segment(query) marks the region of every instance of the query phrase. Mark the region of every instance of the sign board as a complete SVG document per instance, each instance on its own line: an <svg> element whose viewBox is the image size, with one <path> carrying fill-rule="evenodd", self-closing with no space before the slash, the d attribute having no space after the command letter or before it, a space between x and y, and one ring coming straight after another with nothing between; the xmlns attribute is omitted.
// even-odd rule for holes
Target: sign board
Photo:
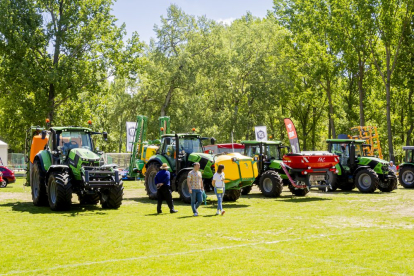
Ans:
<svg viewBox="0 0 414 276"><path fill-rule="evenodd" d="M289 118L285 118L284 121L285 125L288 135L289 140L291 147L291 152L294 153L300 153L300 148L296 130L294 125L291 119Z"/></svg>
<svg viewBox="0 0 414 276"><path fill-rule="evenodd" d="M255 136L257 141L259 141L263 142L267 141L267 130L266 126L256 126L255 129Z"/></svg>
<svg viewBox="0 0 414 276"><path fill-rule="evenodd" d="M135 141L135 136L137 125L137 123L135 122L126 122L127 138L127 144L126 146L127 152L132 152L133 145L134 139Z"/></svg>

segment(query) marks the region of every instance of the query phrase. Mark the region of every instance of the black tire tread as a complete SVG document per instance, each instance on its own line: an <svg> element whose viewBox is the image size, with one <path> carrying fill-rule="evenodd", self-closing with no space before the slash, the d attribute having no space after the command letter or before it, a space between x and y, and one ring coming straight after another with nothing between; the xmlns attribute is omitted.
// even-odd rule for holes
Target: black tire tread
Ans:
<svg viewBox="0 0 414 276"><path fill-rule="evenodd" d="M39 171L39 185L40 192L39 190L39 195L36 199L35 197L34 199L33 188L31 184L31 191L33 203L36 206L48 206L48 199L47 195L45 173L42 171L40 161L36 159L33 166L33 170L35 170L35 169ZM31 174L34 175L34 172ZM34 180L30 181L31 182Z"/></svg>
<svg viewBox="0 0 414 276"><path fill-rule="evenodd" d="M188 172L185 172L181 174L178 180L178 191L180 196L180 200L185 203L190 204L191 202L191 195L190 197L186 197L182 191L182 185L188 185L183 183L185 183L185 180L187 180Z"/></svg>
<svg viewBox="0 0 414 276"><path fill-rule="evenodd" d="M155 200L157 199L157 192L153 193L152 193L150 188L149 187L149 178L150 172L154 170L157 172L159 171L159 166L157 163L153 163L149 165L147 170L145 174L145 189L147 194L150 199Z"/></svg>
<svg viewBox="0 0 414 276"><path fill-rule="evenodd" d="M117 209L122 205L123 197L123 191L124 189L122 180L118 185L113 186L106 191L107 193L108 191L107 200L103 201L101 198L101 202L102 208L107 209Z"/></svg>
<svg viewBox="0 0 414 276"><path fill-rule="evenodd" d="M251 191L253 186L251 185L252 186L247 186L242 188L241 190L241 194L244 195L248 195Z"/></svg>
<svg viewBox="0 0 414 276"><path fill-rule="evenodd" d="M401 185L405 188L410 189L414 188L414 183L412 184L406 184L403 182L402 175L403 177L403 172L411 170L414 174L414 167L410 166L405 166L401 168L400 167L399 176L399 181Z"/></svg>
<svg viewBox="0 0 414 276"><path fill-rule="evenodd" d="M50 176L49 175L48 186L48 190L50 187L50 181L54 179L56 181L57 187L57 193L56 202L57 203L53 204L50 198L50 196L48 196L50 209L54 211L58 211L69 210L71 206L72 192L72 186L70 180L69 174L66 172L52 172ZM49 195L50 193L47 194Z"/></svg>
<svg viewBox="0 0 414 276"><path fill-rule="evenodd" d="M379 180L378 176L373 169L369 168L364 168L366 169L362 169L357 172L354 178L354 183L355 185L361 193L374 193L377 188L378 188L379 184ZM373 181L372 185L368 189L364 189L361 187L359 187L358 179L360 174L364 173L363 172L370 174Z"/></svg>
<svg viewBox="0 0 414 276"><path fill-rule="evenodd" d="M87 194L81 195L83 194L78 194L78 197L80 204L85 205L95 205L99 203L100 199L100 195L97 193L93 194Z"/></svg>
<svg viewBox="0 0 414 276"><path fill-rule="evenodd" d="M389 183L383 183L381 180L378 186L378 189L382 192L390 192L397 188L398 182L396 175L392 172L390 170L389 175L389 179L390 177Z"/></svg>
<svg viewBox="0 0 414 276"><path fill-rule="evenodd" d="M288 186L291 193L296 196L307 196L305 195L309 193L309 188L300 189L296 189L292 184L288 184L290 185Z"/></svg>
<svg viewBox="0 0 414 276"><path fill-rule="evenodd" d="M241 190L233 189L229 190L225 190L224 196L223 197L223 201L228 201L232 202L236 201L240 198L241 194Z"/></svg>
<svg viewBox="0 0 414 276"><path fill-rule="evenodd" d="M272 170L267 170L269 171L264 172L260 178L259 183L259 188L262 193L265 197L270 197L274 198L280 196L283 190L283 181L279 174L276 172ZM271 191L267 193L263 187L263 182L266 178L270 178L272 181L273 186Z"/></svg>

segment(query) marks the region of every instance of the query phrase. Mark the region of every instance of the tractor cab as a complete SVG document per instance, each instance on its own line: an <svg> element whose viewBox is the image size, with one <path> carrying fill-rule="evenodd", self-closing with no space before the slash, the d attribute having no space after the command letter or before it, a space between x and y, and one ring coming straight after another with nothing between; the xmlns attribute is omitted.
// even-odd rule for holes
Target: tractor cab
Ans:
<svg viewBox="0 0 414 276"><path fill-rule="evenodd" d="M273 162L277 162L277 163L281 162L282 158L282 153L280 149L285 148L280 141L269 141L265 142L253 141L243 141L241 142L245 147L244 155L257 159L259 164L259 172L263 171L270 167Z"/></svg>
<svg viewBox="0 0 414 276"><path fill-rule="evenodd" d="M359 158L365 156L364 151L365 140L343 139L327 139L328 147L328 151L335 154L339 156L339 163L342 168L346 171L350 171L353 166L357 163Z"/></svg>
<svg viewBox="0 0 414 276"><path fill-rule="evenodd" d="M405 152L404 164L405 163L414 163L414 146L404 146L403 149Z"/></svg>
<svg viewBox="0 0 414 276"><path fill-rule="evenodd" d="M404 188L414 188L414 146L404 146L403 149L405 152L404 162L399 166L399 180L401 184Z"/></svg>

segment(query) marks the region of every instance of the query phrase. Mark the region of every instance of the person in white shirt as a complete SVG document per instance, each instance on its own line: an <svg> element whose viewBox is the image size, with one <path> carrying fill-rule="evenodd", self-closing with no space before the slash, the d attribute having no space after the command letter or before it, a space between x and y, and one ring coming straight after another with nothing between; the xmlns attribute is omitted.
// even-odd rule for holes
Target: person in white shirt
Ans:
<svg viewBox="0 0 414 276"><path fill-rule="evenodd" d="M396 167L393 163L393 161L390 161L389 164L388 168L389 170L395 172L393 173L397 173L397 168Z"/></svg>
<svg viewBox="0 0 414 276"><path fill-rule="evenodd" d="M224 165L219 165L218 168L217 172L215 173L213 177L212 184L214 188L215 193L217 197L218 202L216 215L224 215L225 211L223 209L222 205L223 197L225 190L225 181L224 183L225 178L224 169Z"/></svg>

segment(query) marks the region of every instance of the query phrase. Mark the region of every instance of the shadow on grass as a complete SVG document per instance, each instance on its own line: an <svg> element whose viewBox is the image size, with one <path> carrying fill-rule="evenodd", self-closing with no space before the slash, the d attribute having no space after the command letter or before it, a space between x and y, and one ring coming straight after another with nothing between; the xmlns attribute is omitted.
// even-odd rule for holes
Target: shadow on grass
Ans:
<svg viewBox="0 0 414 276"><path fill-rule="evenodd" d="M97 206L92 205L88 205L72 204L70 210L64 211L53 211L47 206L43 207L35 206L30 202L8 202L10 203L0 204L0 208L3 207L11 207L13 211L20 212L27 212L33 214L60 214L73 217L81 215L81 216L96 215L107 215L107 213L101 208Z"/></svg>
<svg viewBox="0 0 414 276"><path fill-rule="evenodd" d="M292 195L293 196L285 196L277 198L276 201L290 202L295 203L309 202L320 201L329 201L333 199L329 198L313 197L300 197Z"/></svg>

